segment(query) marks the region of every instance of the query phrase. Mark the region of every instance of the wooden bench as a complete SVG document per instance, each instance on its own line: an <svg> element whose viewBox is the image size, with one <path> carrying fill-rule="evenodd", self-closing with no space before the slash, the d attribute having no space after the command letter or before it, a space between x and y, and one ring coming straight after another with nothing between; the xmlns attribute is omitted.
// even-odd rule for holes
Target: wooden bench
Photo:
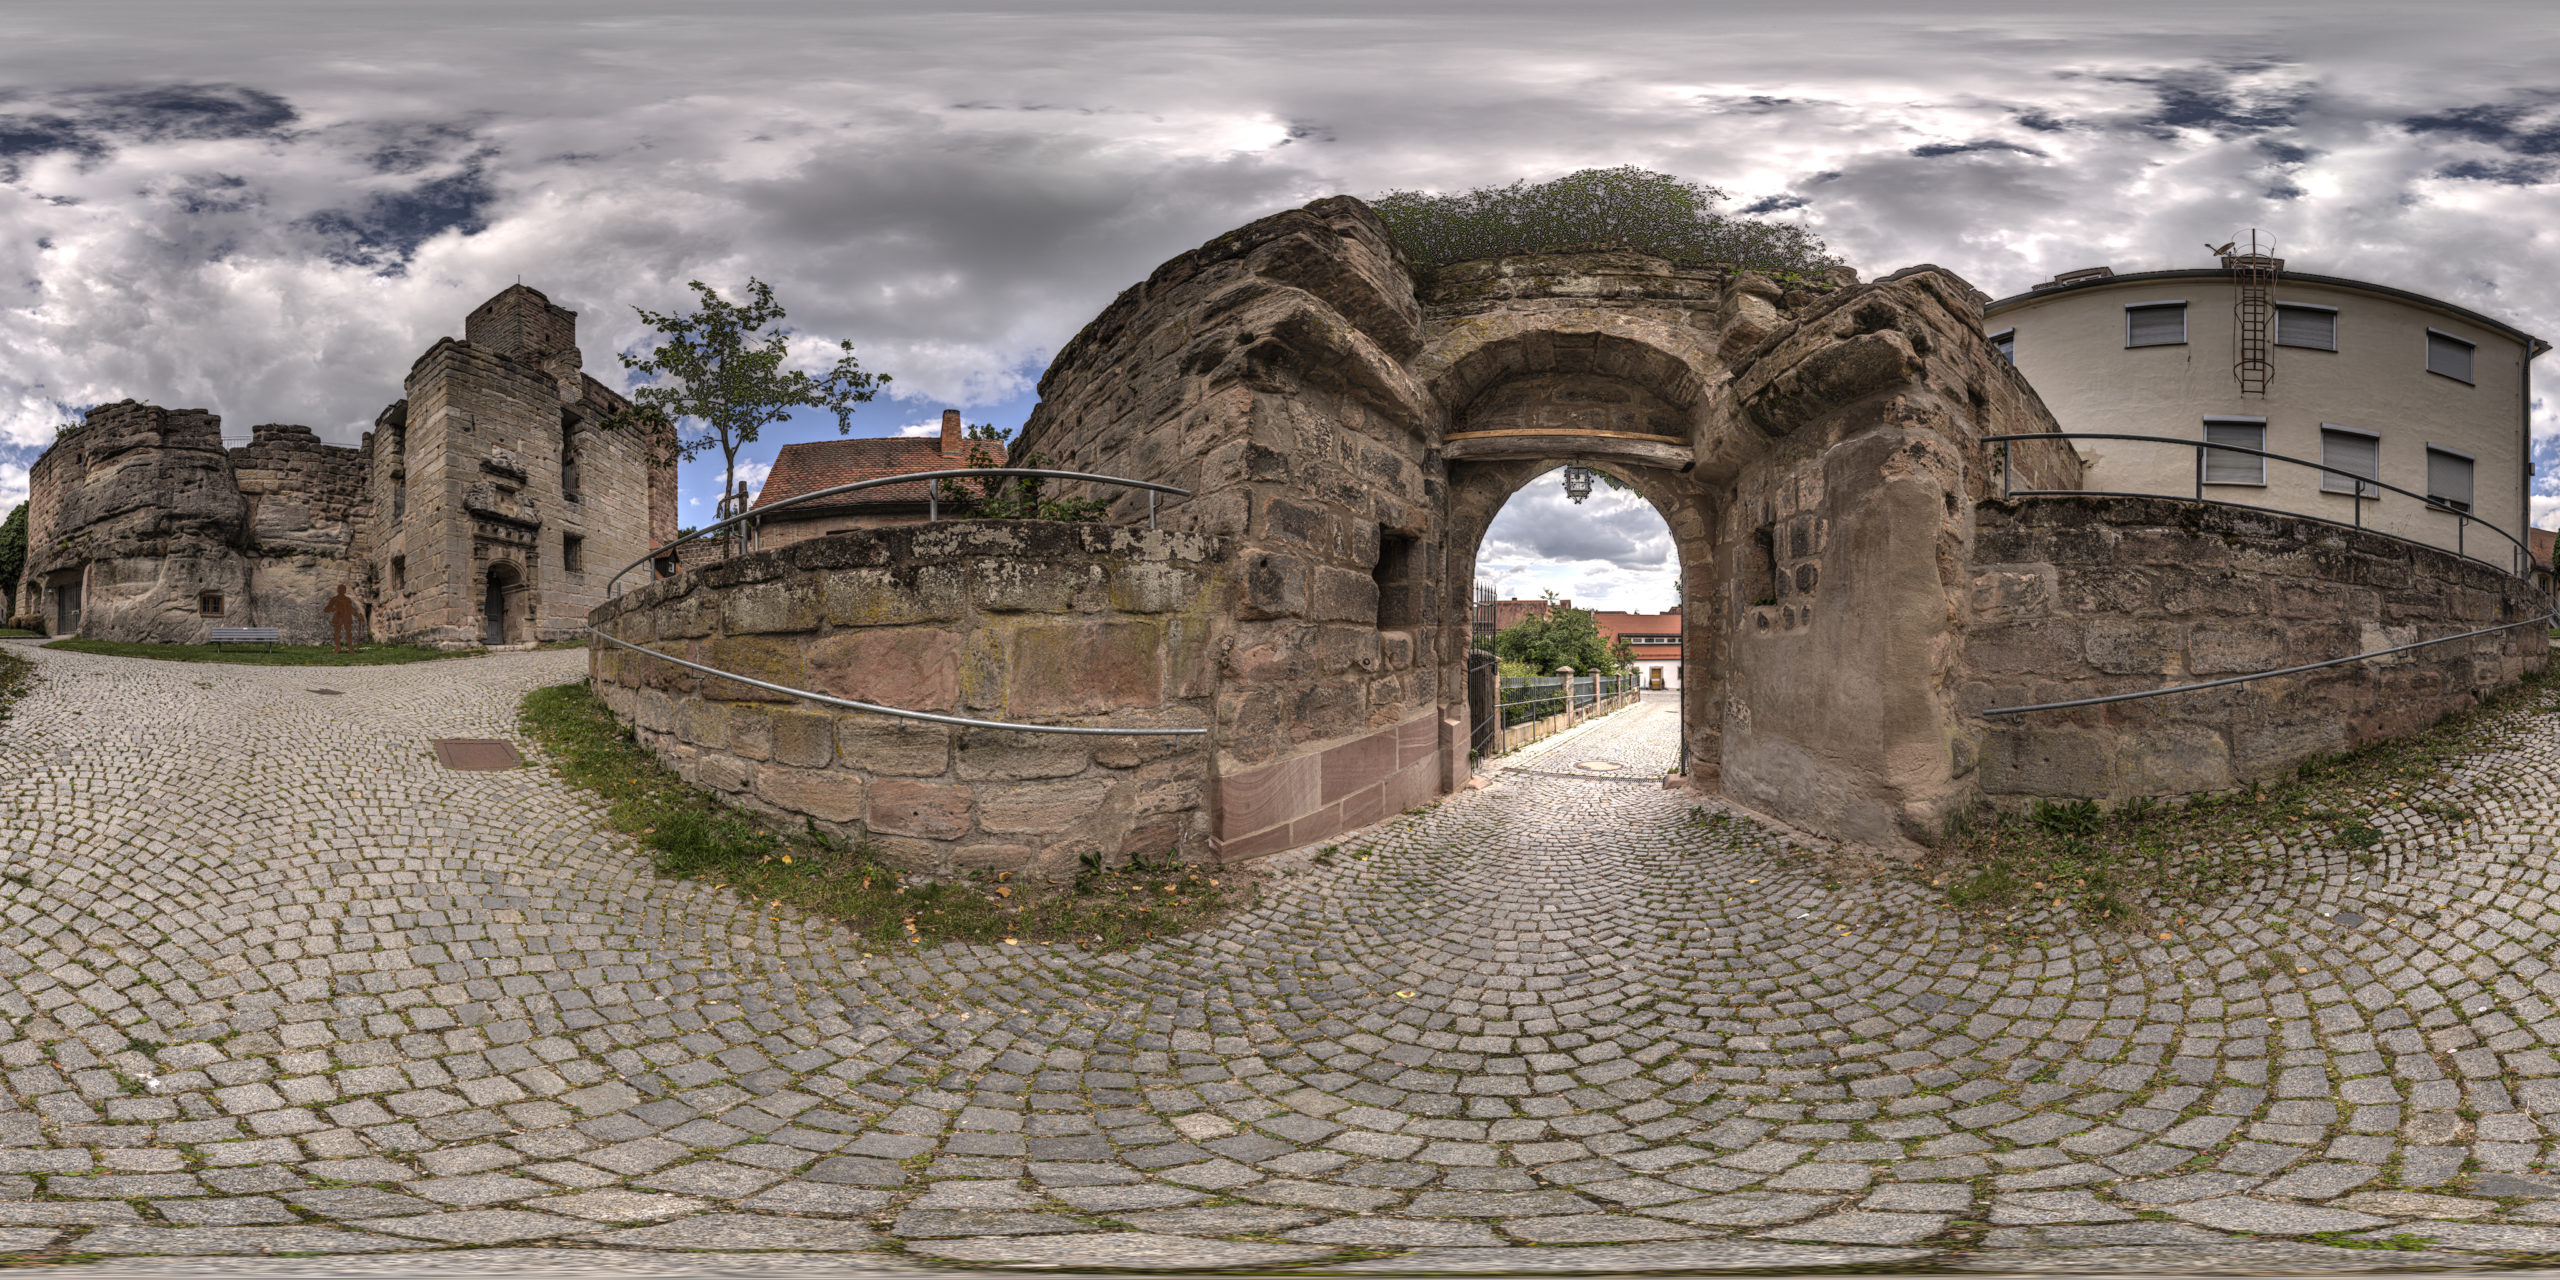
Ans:
<svg viewBox="0 0 2560 1280"><path fill-rule="evenodd" d="M271 652L280 639L280 629L273 627L227 627L217 626L210 628L210 640L219 650L225 643L265 643Z"/></svg>

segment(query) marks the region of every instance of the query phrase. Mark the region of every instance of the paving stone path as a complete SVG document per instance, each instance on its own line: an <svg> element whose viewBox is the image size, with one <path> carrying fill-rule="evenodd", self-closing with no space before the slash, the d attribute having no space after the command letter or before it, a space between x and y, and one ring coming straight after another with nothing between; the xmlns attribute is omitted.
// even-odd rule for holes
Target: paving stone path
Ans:
<svg viewBox="0 0 2560 1280"><path fill-rule="evenodd" d="M1344 843L1327 866L1286 861L1257 908L1217 930L1122 955L971 945L872 957L844 933L662 878L547 771L445 772L428 739L511 736L521 694L580 674L580 653L511 654L393 668L305 670L179 664L45 652L21 645L40 675L0 742L0 1252L345 1254L475 1247L839 1251L849 1265L1561 1272L1936 1265L2002 1270L2391 1270L2560 1255L2560 1074L2552 852L2560 805L2560 720L2545 715L2455 785L2478 819L2460 830L2389 809L2375 866L2317 848L2273 851L2295 871L2135 944L2054 931L2050 947L1996 951L1902 880L1833 883L1820 857L1688 795L1572 772L1595 760L1660 777L1678 707L1650 701L1554 742L1494 784Z"/></svg>

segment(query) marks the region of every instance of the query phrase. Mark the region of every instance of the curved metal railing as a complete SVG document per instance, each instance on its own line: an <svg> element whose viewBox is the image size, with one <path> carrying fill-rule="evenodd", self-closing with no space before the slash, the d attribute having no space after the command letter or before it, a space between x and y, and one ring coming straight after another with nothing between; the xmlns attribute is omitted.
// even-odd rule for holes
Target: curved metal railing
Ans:
<svg viewBox="0 0 2560 1280"><path fill-rule="evenodd" d="M2329 660L2231 677L2136 692L2037 704L1987 709L1979 713L1986 716L2015 714L2109 704L2245 683L2257 680L2312 671L2529 626L2560 625L2560 610L2548 615Z"/></svg>
<svg viewBox="0 0 2560 1280"><path fill-rule="evenodd" d="M2003 499L2025 496L2101 496L2166 497L2240 509L2266 511L2374 533L2402 542L2437 550L2448 550L2426 541L2364 526L2361 515L2367 501L2380 501L2380 493L2366 494L2366 488L2411 497L2423 507L2458 517L2455 554L2490 564L2496 563L2466 551L2467 525L2477 522L2509 543L2513 553L2508 569L2511 575L2529 579L2535 565L2528 545L2498 526L2434 498L2346 470L2262 450L2186 438L2114 433L2052 432L1983 437L1985 442L2000 444ZM2195 486L2192 496L2143 491L2072 489L2015 489L2010 454L2011 442L2059 439L2108 440L2177 445L2195 450ZM2257 457L2295 465L2351 481L2353 492L2337 495L2351 497L2355 508L2351 523L2294 509L2204 497L2207 450Z"/></svg>
<svg viewBox="0 0 2560 1280"><path fill-rule="evenodd" d="M819 498L893 484L947 479L1007 476L1086 481L1148 491L1150 528L1155 527L1157 493L1189 497L1191 490L1146 481L1048 469L975 467L881 477L813 491L723 519L656 549L621 569L608 583L608 598L618 598L620 578L685 544L731 526L756 523L770 513ZM764 681L674 656L612 636L590 624L584 630L597 639L674 665L760 689L831 706L941 724L1007 731L1096 736L1203 736L1207 728L1159 728L1047 725L995 721L883 706ZM940 499L937 487L927 484L928 524L938 519Z"/></svg>

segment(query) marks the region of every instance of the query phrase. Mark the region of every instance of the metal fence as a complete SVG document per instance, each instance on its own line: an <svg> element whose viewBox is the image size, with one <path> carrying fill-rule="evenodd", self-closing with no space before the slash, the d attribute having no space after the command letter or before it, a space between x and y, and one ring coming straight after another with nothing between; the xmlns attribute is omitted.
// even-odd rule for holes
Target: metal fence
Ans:
<svg viewBox="0 0 2560 1280"><path fill-rule="evenodd" d="M2467 508L2336 467L2256 449L2187 438L2115 433L2056 432L1987 436L1985 442L1999 445L2003 499L2032 496L2088 497L2105 496L2165 497L2248 510L2268 511L2364 531L2504 567L2514 576L2529 578L2537 566L2526 544L2505 529L2468 513ZM2015 488L2010 452L2013 441L2100 440L2180 446L2194 451L2194 474L2190 493L2072 489ZM2353 499L2351 520L2343 522L2296 509L2206 497L2208 454L2249 456L2306 468L2346 483L2322 492ZM2410 499L2421 507L2456 517L2456 540L2450 548L2367 526L2364 520L2366 504L2380 505L2386 492ZM2480 549L2470 548L2469 526L2477 524L2500 540Z"/></svg>

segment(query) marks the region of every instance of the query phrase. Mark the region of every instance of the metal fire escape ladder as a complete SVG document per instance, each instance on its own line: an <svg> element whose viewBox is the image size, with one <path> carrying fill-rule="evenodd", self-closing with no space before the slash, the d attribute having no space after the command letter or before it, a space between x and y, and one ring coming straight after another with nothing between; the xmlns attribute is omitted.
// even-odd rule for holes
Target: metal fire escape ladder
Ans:
<svg viewBox="0 0 2560 1280"><path fill-rule="evenodd" d="M2235 286L2234 373L2244 395L2265 395L2273 371L2269 351L2274 335L2275 316L2271 290L2277 273L2277 260L2272 255L2272 243L2262 246L2254 229L2245 252L2224 255L2222 264L2233 273Z"/></svg>

